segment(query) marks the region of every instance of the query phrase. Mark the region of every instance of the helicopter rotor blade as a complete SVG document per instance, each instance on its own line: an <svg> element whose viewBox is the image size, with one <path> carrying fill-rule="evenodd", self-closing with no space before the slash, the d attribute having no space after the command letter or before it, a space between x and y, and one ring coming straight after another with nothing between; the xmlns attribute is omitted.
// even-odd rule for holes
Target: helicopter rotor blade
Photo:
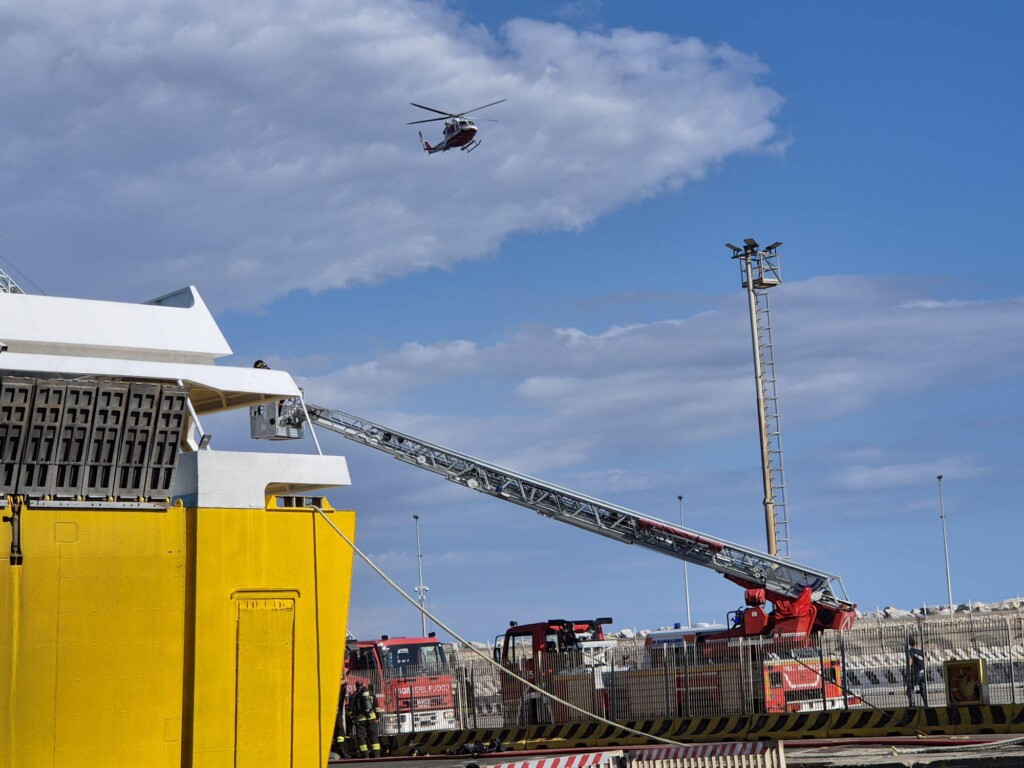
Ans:
<svg viewBox="0 0 1024 768"><path fill-rule="evenodd" d="M498 101L469 110L458 115L461 116L469 114L473 112L478 111L491 106L505 102L508 99L503 99Z"/></svg>
<svg viewBox="0 0 1024 768"><path fill-rule="evenodd" d="M406 124L408 125L417 124L438 121L446 120L450 118L444 117L440 117L438 118L434 118L410 122Z"/></svg>
<svg viewBox="0 0 1024 768"><path fill-rule="evenodd" d="M422 109L440 114L450 118L457 117L457 115L422 105L414 103L410 103L411 105Z"/></svg>

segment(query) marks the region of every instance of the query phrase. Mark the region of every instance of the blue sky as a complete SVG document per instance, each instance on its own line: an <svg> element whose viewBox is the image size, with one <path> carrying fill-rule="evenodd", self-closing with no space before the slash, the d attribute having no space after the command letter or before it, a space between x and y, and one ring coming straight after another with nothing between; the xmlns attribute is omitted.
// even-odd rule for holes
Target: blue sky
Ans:
<svg viewBox="0 0 1024 768"><path fill-rule="evenodd" d="M28 6L0 0L3 129L0 141L0 254L8 271L52 294L140 301L192 282L214 309L241 365L260 357L297 375L313 402L339 408L660 518L676 520L682 493L689 527L748 546L764 546L752 363L745 299L724 242L780 240L784 284L771 293L794 560L839 574L861 608L944 603L946 594L936 476L943 473L954 599L994 601L1023 591L1007 571L1021 538L1024 306L1016 238L1022 202L1018 41L1024 9L1012 3L700 4L653 2L385 2L205 3L113 2L93 7L48 0ZM359 543L403 586L416 585L414 513L419 514L431 608L470 638L492 638L510 620L613 615L617 627L665 626L683 618L682 565L475 495L330 435L323 445L348 457L354 485L331 496L336 506L359 509ZM425 156L408 121L424 117L409 101L457 111L502 98L509 100L486 111L478 151ZM351 625L357 635L416 633L420 618L364 567L356 567ZM742 601L741 591L715 574L689 569L693 620L719 621ZM213 447L239 448L248 442L230 435L226 419Z"/></svg>

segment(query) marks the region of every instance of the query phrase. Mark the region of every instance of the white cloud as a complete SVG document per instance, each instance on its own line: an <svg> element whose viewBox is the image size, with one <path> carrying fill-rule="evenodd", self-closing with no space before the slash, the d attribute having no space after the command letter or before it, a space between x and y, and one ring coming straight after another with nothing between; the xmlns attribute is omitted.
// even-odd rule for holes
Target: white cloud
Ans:
<svg viewBox="0 0 1024 768"><path fill-rule="evenodd" d="M464 340L451 340L432 345L409 343L392 352L383 352L370 362L353 365L327 375L320 382L320 388L342 393L348 402L358 404L364 401L373 402L395 398L410 390L475 372L481 367L481 355L475 343Z"/></svg>
<svg viewBox="0 0 1024 768"><path fill-rule="evenodd" d="M1018 299L979 301L938 301L908 295L919 290L901 282L849 276L811 279L779 289L786 302L786 310L775 314L776 335L788 353L779 370L780 386L788 399L797 399L804 414L817 418L850 412L876 400L880 393L914 393L951 381L958 385L1009 378L1024 373L1024 361L1017 352L1024 343L1024 301Z"/></svg>
<svg viewBox="0 0 1024 768"><path fill-rule="evenodd" d="M501 549L477 548L471 551L460 550L454 551L445 551L433 554L432 559L442 567L456 572L466 570L475 575L497 564L518 564L527 559L541 560L555 558L560 554L557 550L534 548L525 549L515 549L505 548Z"/></svg>
<svg viewBox="0 0 1024 768"><path fill-rule="evenodd" d="M779 96L760 82L765 70L755 59L724 46L629 29L583 33L562 25L522 19L510 21L496 35L466 23L443 4L408 0L275 3L251 0L230 5L152 0L82 4L43 0L4 8L0 92L5 105L5 141L0 152L0 213L8 224L5 234L50 282L48 291L138 297L196 277L213 306L253 306L295 289L315 291L380 280L485 256L513 232L580 227L616 207L703 176L730 154L772 149ZM482 124L484 146L472 155L424 156L407 121L426 116L407 104L412 101L455 111L500 99L509 101L482 114L502 122ZM424 126L426 135L440 134L436 123Z"/></svg>
<svg viewBox="0 0 1024 768"><path fill-rule="evenodd" d="M922 478L933 478L942 473L946 477L964 480L977 477L985 473L984 469L975 466L970 459L955 457L938 457L926 462L893 463L874 465L853 465L842 469L835 474L835 485L838 489L846 491L874 491L898 488L921 487Z"/></svg>
<svg viewBox="0 0 1024 768"><path fill-rule="evenodd" d="M741 299L729 296L723 310L682 319L613 328L593 335L576 329L530 328L487 347L452 340L428 347L408 345L373 362L302 381L313 399L377 419L388 425L531 473L570 466L600 456L604 465L615 455L658 451L669 445L707 443L751 430L754 391L749 334ZM831 420L870 407L885 398L942 387L950 380L972 383L1003 380L1024 374L1024 301L907 302L905 292L886 280L841 278L792 283L777 290L774 318L783 422L793 425ZM838 480L847 489L896 482L912 473L933 471L862 450L845 458L856 465ZM429 400L445 404L445 412L417 404L418 391L444 393Z"/></svg>

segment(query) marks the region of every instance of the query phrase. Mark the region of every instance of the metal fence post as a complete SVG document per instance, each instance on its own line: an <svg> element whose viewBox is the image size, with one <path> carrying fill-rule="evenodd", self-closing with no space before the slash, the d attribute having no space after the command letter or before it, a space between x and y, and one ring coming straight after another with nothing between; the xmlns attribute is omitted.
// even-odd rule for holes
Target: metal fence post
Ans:
<svg viewBox="0 0 1024 768"><path fill-rule="evenodd" d="M1014 647L1012 639L1012 634L1010 626L1010 622L1007 617L1003 617L1003 621L1008 655L1010 687L1011 699L1010 703L1016 704L1016 678L1014 666Z"/></svg>
<svg viewBox="0 0 1024 768"><path fill-rule="evenodd" d="M466 714L465 709L465 703L466 691L463 682L465 678L465 670L461 669L454 669L451 674L451 681L453 708L456 724L460 729L464 729L465 718Z"/></svg>
<svg viewBox="0 0 1024 768"><path fill-rule="evenodd" d="M1024 619L1021 615L1019 605L1016 618L1016 623L1014 629L1013 647L1015 647L1019 644L1024 643ZM1018 703L1015 694L1014 703ZM1011 649L1011 658L1013 657L1013 653Z"/></svg>
<svg viewBox="0 0 1024 768"><path fill-rule="evenodd" d="M396 675L392 680L392 689L394 697L396 720L396 733L402 733L402 713L398 702L397 691L399 683L396 681L402 679ZM415 734L415 705L413 693L413 686L409 683L408 692L407 706L410 717L409 722L410 732Z"/></svg>
<svg viewBox="0 0 1024 768"><path fill-rule="evenodd" d="M752 703L747 694L748 687L746 681L748 670L750 666L748 656L750 642L748 638L739 637L739 671L740 693L740 700L746 705L751 704L745 708L752 710Z"/></svg>
<svg viewBox="0 0 1024 768"><path fill-rule="evenodd" d="M663 681L664 685L665 717L672 717L669 698L669 654L666 647L666 651L663 655L663 671L664 669ZM689 693L687 690L687 696Z"/></svg>
<svg viewBox="0 0 1024 768"><path fill-rule="evenodd" d="M686 692L684 699L684 713L686 717L691 717L691 705L689 693L691 689L691 683L689 665L689 647L684 643L681 647L683 664L684 684ZM694 641L694 649L696 649L696 641Z"/></svg>
<svg viewBox="0 0 1024 768"><path fill-rule="evenodd" d="M841 691L843 695L843 710L849 710L849 697L847 694L847 668L845 648L845 638L841 632L837 633L840 656L840 670L842 687Z"/></svg>
<svg viewBox="0 0 1024 768"><path fill-rule="evenodd" d="M823 649L820 637L817 642L819 659L820 688L822 697L823 711L828 711L828 701L826 683L824 657Z"/></svg>
<svg viewBox="0 0 1024 768"><path fill-rule="evenodd" d="M617 686L615 660L612 655L610 666L610 682L609 711L610 719L616 720L617 706Z"/></svg>
<svg viewBox="0 0 1024 768"><path fill-rule="evenodd" d="M472 694L472 707L471 709L474 729L478 729L477 716L477 692L475 682L475 666L470 668L470 677L469 681Z"/></svg>

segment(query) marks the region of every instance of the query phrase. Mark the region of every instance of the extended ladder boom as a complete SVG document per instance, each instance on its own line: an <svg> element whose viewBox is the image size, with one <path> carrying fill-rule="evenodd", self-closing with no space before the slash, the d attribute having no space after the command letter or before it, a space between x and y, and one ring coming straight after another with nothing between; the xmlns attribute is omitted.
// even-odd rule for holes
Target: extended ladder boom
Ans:
<svg viewBox="0 0 1024 768"><path fill-rule="evenodd" d="M684 528L485 462L343 412L308 404L309 421L313 424L389 454L398 459L435 473L467 488L526 507L540 514L610 538L649 549L714 570L748 588L762 588L775 595L796 600L809 587L813 603L839 611L853 611L841 582L837 576L774 557ZM301 413L293 412L293 418L301 418Z"/></svg>

